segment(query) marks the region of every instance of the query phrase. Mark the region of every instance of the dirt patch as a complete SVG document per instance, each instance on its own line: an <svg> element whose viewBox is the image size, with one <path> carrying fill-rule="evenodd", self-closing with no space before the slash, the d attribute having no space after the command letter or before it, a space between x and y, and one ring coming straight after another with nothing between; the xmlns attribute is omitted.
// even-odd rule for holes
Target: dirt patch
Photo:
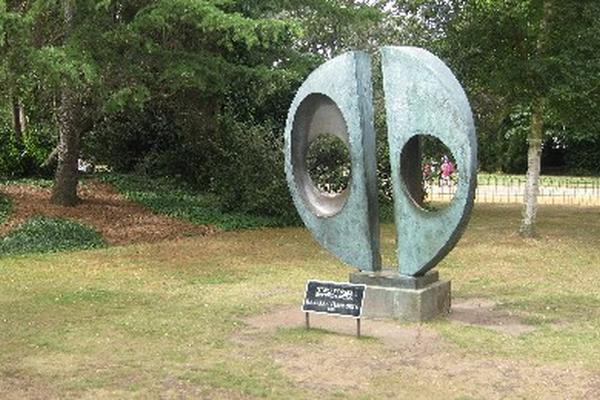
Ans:
<svg viewBox="0 0 600 400"><path fill-rule="evenodd" d="M212 227L196 225L190 223L165 216L153 214L149 209L125 199L116 189L107 184L95 181L91 181L80 185L79 194L82 201L77 207L62 207L50 203L51 189L25 185L10 185L1 187L0 190L12 200L13 208L8 220L0 228L0 235L5 234L31 217L38 215L67 218L77 220L93 227L100 232L109 245L120 245L144 242L153 242L193 235L203 235L216 231Z"/></svg>
<svg viewBox="0 0 600 400"><path fill-rule="evenodd" d="M311 315L311 326L335 334L318 336L315 341L290 338L275 341L278 328L299 328L304 326L304 314L296 307L288 307L245 319L247 327L234 338L242 353L266 352L287 379L306 389L326 395L352 394L358 397L364 392L366 397L431 399L444 398L484 398L488 399L527 398L562 399L566 398L593 399L600 398L600 376L579 365L567 366L559 364L493 357L489 358L473 355L449 342L426 324L403 324L380 320L363 320L363 334L379 339L373 342L355 338L355 321L350 319L315 315ZM494 302L470 301L459 307L468 316L471 308L493 309ZM476 320L469 316L468 323L484 322L492 327L496 317L480 316Z"/></svg>
<svg viewBox="0 0 600 400"><path fill-rule="evenodd" d="M310 389L317 386L319 391L332 392L340 390L358 390L369 386L371 380L392 368L397 361L404 365L414 365L417 358L431 355L440 350L442 339L438 334L423 325L405 326L393 321L362 319L360 334L364 337L379 339L375 342L356 339L356 320L349 318L310 314L310 327L336 334L323 336L318 343L301 345L289 344L281 344L275 347L270 355L272 359L297 385ZM284 307L268 313L248 318L244 320L251 335L237 335L234 340L247 348L252 336L262 336L266 333L273 335L280 329L300 328L305 326L305 314L297 307ZM381 353L381 343L389 350L385 354Z"/></svg>
<svg viewBox="0 0 600 400"><path fill-rule="evenodd" d="M405 326L391 321L368 319L362 319L361 332L363 336L372 337L380 340L389 347L414 353L423 354L435 351L441 338L437 333L429 329L424 325ZM244 321L251 327L256 329L274 331L278 328L292 328L305 326L305 314L297 307L285 307L266 314L260 315L249 318ZM350 336L356 335L356 321L352 318L329 316L317 314L310 314L310 327Z"/></svg>
<svg viewBox="0 0 600 400"><path fill-rule="evenodd" d="M486 299L469 299L467 300L460 300L453 303L451 312L449 318L452 321L464 324L483 327L514 336L518 336L535 331L535 327L522 322L520 318L507 311L497 309L497 303Z"/></svg>
<svg viewBox="0 0 600 400"><path fill-rule="evenodd" d="M26 372L18 369L6 368L0 371L0 392L2 400L41 399L58 399L59 397L56 393L56 389L48 382L43 382L33 379L25 378Z"/></svg>

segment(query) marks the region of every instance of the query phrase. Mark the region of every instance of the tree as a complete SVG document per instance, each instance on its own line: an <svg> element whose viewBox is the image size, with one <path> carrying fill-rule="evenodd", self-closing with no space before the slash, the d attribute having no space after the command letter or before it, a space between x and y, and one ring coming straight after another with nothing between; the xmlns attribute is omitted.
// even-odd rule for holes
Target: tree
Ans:
<svg viewBox="0 0 600 400"><path fill-rule="evenodd" d="M78 162L80 146L80 128L77 120L80 107L78 96L76 92L69 82L61 84L60 93L60 103L58 113L59 142L57 154L58 162L52 194L51 202L65 206L75 206L78 201L77 191L78 179ZM76 8L74 0L62 0L62 20L64 40L67 44L73 32Z"/></svg>
<svg viewBox="0 0 600 400"><path fill-rule="evenodd" d="M159 175L179 175L196 186L217 192L227 208L249 212L279 214L285 210L293 210L283 176L282 135L288 108L295 91L311 70L327 58L350 49L367 49L383 15L380 9L350 0L293 2L287 1L247 1L230 1L225 8L216 10L212 21L235 17L228 29L213 27L209 30L197 30L201 14L194 18L185 7L173 6L171 2L151 2L142 10L130 13L131 22L127 27L130 43L138 43L126 55L138 69L135 73L129 72L128 62L114 63L112 75L133 77L126 87L116 89L109 104L111 111L92 134L96 149L102 149L104 159L124 170L136 169ZM252 39L248 45L234 38L228 45L230 29L246 30ZM134 94L143 99L144 110L137 110ZM126 155L115 160L113 155ZM111 47L119 46L120 38Z"/></svg>
<svg viewBox="0 0 600 400"><path fill-rule="evenodd" d="M22 100L22 88L19 81L19 75L14 70L18 70L22 71L25 66L20 55L24 50L21 46L22 42L21 40L23 33L22 15L26 6L25 1L19 0L18 1L0 2L0 6L2 14L0 21L1 26L0 33L1 40L0 41L1 54L3 59L3 87L5 87L12 116L13 131L15 140L18 145L22 145L24 132L26 127L26 118L25 111Z"/></svg>
<svg viewBox="0 0 600 400"><path fill-rule="evenodd" d="M523 217L519 232L526 237L534 237L536 220L542 145L545 131L544 124L549 122L563 124L570 132L587 135L598 135L598 113L594 111L600 102L597 90L600 80L597 73L591 71L599 65L600 40L597 35L600 24L596 16L600 9L598 2L591 0L558 2L554 0L476 0L462 3L459 14L448 26L444 46L446 54L467 85L472 98L482 95L498 99L497 103L504 104L497 111L503 114L495 119L501 121L517 108L526 106L530 114L529 132L527 137L528 151L527 181L524 200ZM588 95L584 102L585 108L573 99L580 99L583 87ZM578 121L587 117L588 121L584 124Z"/></svg>
<svg viewBox="0 0 600 400"><path fill-rule="evenodd" d="M259 94L264 95L275 82L287 79L283 53L290 47L296 34L296 25L275 12L272 1L156 0L133 1L103 0L64 0L53 2L31 0L22 2L23 6L17 13L2 2L2 20L18 21L23 28L21 34L1 50L17 56L13 42L19 44L21 64L3 62L3 82L23 82L32 105L43 103L49 96L52 107L52 122L58 132L58 161L52 198L56 204L71 205L77 204L77 160L80 156L80 139L94 132L105 121L118 114L134 113L145 108L167 110L173 129L181 132L194 142L208 144L218 138L220 118L238 89L253 86L261 88ZM197 158L205 158L208 152L197 149Z"/></svg>

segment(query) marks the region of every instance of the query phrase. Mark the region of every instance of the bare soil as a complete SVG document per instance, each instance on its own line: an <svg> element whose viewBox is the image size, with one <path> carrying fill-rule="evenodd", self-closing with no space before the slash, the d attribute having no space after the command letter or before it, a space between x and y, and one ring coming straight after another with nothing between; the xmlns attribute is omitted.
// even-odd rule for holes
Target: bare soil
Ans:
<svg viewBox="0 0 600 400"><path fill-rule="evenodd" d="M67 218L79 221L91 226L101 233L108 244L113 245L121 245L145 242L153 242L193 235L204 235L214 232L215 228L207 226L196 225L163 215L156 215L150 210L126 199L111 185L95 181L91 181L81 184L78 192L82 202L75 207L62 207L50 203L51 189L22 184L2 186L0 190L12 200L13 208L8 220L0 228L0 235L5 234L30 218L38 215Z"/></svg>
<svg viewBox="0 0 600 400"><path fill-rule="evenodd" d="M535 326L524 324L520 318L506 311L497 309L497 304L492 301L484 299L469 299L455 302L452 306L452 310L449 319L455 322L467 325L478 326L514 336L518 336L535 331Z"/></svg>
<svg viewBox="0 0 600 400"><path fill-rule="evenodd" d="M370 344L356 338L356 322L352 319L311 314L311 326L331 333L323 336L320 341L313 343L281 342L269 350L271 359L280 367L287 379L304 388L330 394L354 392L367 389L375 389L380 398L402 398L404 393L411 393L412 398L424 399L439 398L441 393L452 394L451 398L483 398L487 399L528 398L561 399L567 398L588 399L600 399L600 377L578 365L567 368L558 364L512 359L475 357L447 340L426 324L403 324L393 321L364 319L362 323L362 334L378 340ZM300 328L304 327L304 314L296 307L288 307L243 320L247 325L245 332L238 333L236 342L245 336L240 346L249 350L262 347L260 341L277 335L278 329ZM465 300L456 302L454 314L450 319L454 323L480 325L512 335L523 334L526 326L515 317L494 310L494 304L481 300Z"/></svg>

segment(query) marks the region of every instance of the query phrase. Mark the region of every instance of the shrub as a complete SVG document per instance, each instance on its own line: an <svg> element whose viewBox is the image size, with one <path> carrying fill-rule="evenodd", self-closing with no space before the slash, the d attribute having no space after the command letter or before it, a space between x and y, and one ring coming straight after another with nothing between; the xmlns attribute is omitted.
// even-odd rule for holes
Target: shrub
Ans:
<svg viewBox="0 0 600 400"><path fill-rule="evenodd" d="M38 216L28 220L4 236L0 242L0 255L9 255L31 253L41 253L70 250L95 248L104 246L104 241L99 233L92 228L78 222L60 218L53 218Z"/></svg>
<svg viewBox="0 0 600 400"><path fill-rule="evenodd" d="M48 124L29 124L25 135L22 142L18 141L14 135L13 128L6 115L0 115L0 177L7 178L15 178L37 176L49 176L52 172L52 168L40 168L54 147L57 140L55 128Z"/></svg>
<svg viewBox="0 0 600 400"><path fill-rule="evenodd" d="M291 223L299 221L286 184L284 168L283 141L283 132L276 128L269 126L235 122L230 120L222 122L224 126L221 130L221 140L216 144L213 154L214 159L219 161L213 164L213 179L212 190L219 195L223 202L224 209L229 211L234 210L246 213L275 217Z"/></svg>
<svg viewBox="0 0 600 400"><path fill-rule="evenodd" d="M179 176L198 187L205 187L210 180L208 167L210 155L210 150L207 137L201 126L184 130L175 115L175 111L150 104L144 110L130 109L109 115L85 137L83 155L98 165L103 164L110 166L113 171L119 173L135 173L152 177Z"/></svg>
<svg viewBox="0 0 600 400"><path fill-rule="evenodd" d="M164 214L176 218L180 218L196 224L207 225L212 225L225 230L273 226L281 226L286 222L276 217L260 216L234 211L228 212L222 211L220 198L216 194L196 191L192 186L174 178L150 178L138 175L109 174L102 176L103 180L114 185L129 199L147 207L157 214Z"/></svg>
<svg viewBox="0 0 600 400"><path fill-rule="evenodd" d="M578 175L600 175L600 140L588 139L581 139L575 138L568 141L566 155L566 161L569 172Z"/></svg>
<svg viewBox="0 0 600 400"><path fill-rule="evenodd" d="M145 111L129 110L108 115L87 135L84 144L84 152L86 157L98 163L105 163L111 166L116 172L130 172L143 163L146 156L160 150L165 151L172 148L177 141L178 133L160 110L149 109Z"/></svg>

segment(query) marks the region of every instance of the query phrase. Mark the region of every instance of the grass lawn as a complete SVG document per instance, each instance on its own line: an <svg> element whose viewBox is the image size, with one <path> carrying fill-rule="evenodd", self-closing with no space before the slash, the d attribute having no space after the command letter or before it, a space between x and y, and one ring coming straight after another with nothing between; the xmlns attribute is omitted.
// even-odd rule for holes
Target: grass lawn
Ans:
<svg viewBox="0 0 600 400"><path fill-rule="evenodd" d="M222 398L391 399L600 398L600 210L549 206L540 208L539 240L523 240L515 235L521 207L510 205L477 205L471 224L456 249L439 265L440 274L452 279L454 304L471 301L490 305L490 311L531 329L517 335L494 327L494 321L480 324L445 319L424 325L387 323L384 333L375 333L376 321L363 321L364 338L359 339L329 328L308 331L286 322L281 310L299 310L306 279L346 280L349 270L317 246L302 227L229 232L157 243L55 254L14 256L0 259L0 393L2 399L45 398ZM393 260L393 226L383 225L383 245L387 262ZM268 324L255 321L260 313L275 315Z"/></svg>

